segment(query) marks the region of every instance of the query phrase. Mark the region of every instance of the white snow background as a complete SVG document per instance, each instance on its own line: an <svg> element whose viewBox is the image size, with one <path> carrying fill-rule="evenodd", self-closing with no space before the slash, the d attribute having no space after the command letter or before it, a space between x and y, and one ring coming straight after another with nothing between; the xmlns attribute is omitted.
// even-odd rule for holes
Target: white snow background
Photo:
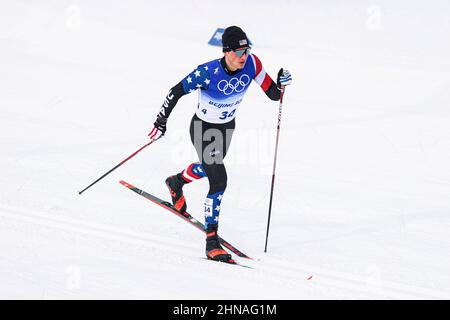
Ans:
<svg viewBox="0 0 450 320"><path fill-rule="evenodd" d="M385 0L307 1L174 1L0 0L0 298L11 299L450 299L450 1L389 1ZM278 103L269 100L257 85L253 84L236 115L237 127L226 162L229 179L220 217L220 234L256 261L237 260L254 268L250 269L206 261L204 257L204 235L175 216L119 185L120 178L163 198L170 199L163 180L197 159L188 134L189 121L196 108L197 93L181 98L169 120L166 137L152 145L80 196L76 193L146 143L156 115L168 90L198 65L222 56L221 48L206 44L217 27L241 25L254 44L253 50L273 79L281 66L291 70L294 83L287 88L284 101L268 253L264 248L278 108ZM202 221L202 203L209 187L205 179L184 187L190 213Z"/></svg>

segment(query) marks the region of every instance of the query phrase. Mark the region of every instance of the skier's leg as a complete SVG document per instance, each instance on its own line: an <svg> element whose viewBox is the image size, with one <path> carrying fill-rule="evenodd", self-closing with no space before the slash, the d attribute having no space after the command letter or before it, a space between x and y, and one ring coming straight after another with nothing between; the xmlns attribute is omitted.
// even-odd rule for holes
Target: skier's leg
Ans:
<svg viewBox="0 0 450 320"><path fill-rule="evenodd" d="M190 130L191 140L196 150L200 160L202 170L208 179L210 188L207 196L205 202L204 212L205 216L205 225L206 229L210 225L218 224L218 218L220 209L220 205L227 183L227 175L223 161L228 150L235 125L233 121L229 123L221 124L216 124L206 123L194 116L191 122Z"/></svg>
<svg viewBox="0 0 450 320"><path fill-rule="evenodd" d="M210 165L204 164L205 171L207 175L209 182L210 188L205 200L204 208L205 224L205 228L208 228L209 225L217 225L219 220L220 207L221 203L227 184L227 175L225 167L223 164L214 164Z"/></svg>
<svg viewBox="0 0 450 320"><path fill-rule="evenodd" d="M191 164L185 169L181 172L175 175L169 176L165 181L170 193L172 198L172 202L174 206L178 211L182 212L186 211L187 207L186 201L182 189L184 185L196 180L206 177L206 173L204 171L201 164L199 162Z"/></svg>
<svg viewBox="0 0 450 320"><path fill-rule="evenodd" d="M183 212L186 211L187 207L186 201L182 189L185 183L185 181L177 174L178 175L173 175L168 177L165 181L167 187L168 187L170 194L172 198L172 203L175 209L179 211L179 212Z"/></svg>
<svg viewBox="0 0 450 320"><path fill-rule="evenodd" d="M183 179L184 183L189 183L196 180L206 177L206 174L200 162L196 162L191 164L178 175Z"/></svg>
<svg viewBox="0 0 450 320"><path fill-rule="evenodd" d="M206 174L200 162L189 164L189 166L177 174L170 176L165 181L171 195L173 206L180 212L186 211L187 207L186 201L182 189L184 185L191 182L205 177ZM190 132L191 140L195 147L200 159L201 157L203 146L203 122L195 116L191 119Z"/></svg>
<svg viewBox="0 0 450 320"><path fill-rule="evenodd" d="M202 168L208 179L210 188L205 200L204 207L206 239L206 247L205 251L207 258L222 261L230 261L232 257L221 246L217 232L221 201L227 185L227 175L223 160L227 152L231 139L234 128L234 121L230 123L220 125L205 123L194 116L190 130L191 138L202 165Z"/></svg>
<svg viewBox="0 0 450 320"><path fill-rule="evenodd" d="M203 164L209 181L210 187L209 191L205 200L204 207L206 239L206 247L205 252L207 257L214 260L225 261L229 261L232 257L221 247L218 234L217 235L221 201L227 185L227 176L224 164L211 164L213 165Z"/></svg>

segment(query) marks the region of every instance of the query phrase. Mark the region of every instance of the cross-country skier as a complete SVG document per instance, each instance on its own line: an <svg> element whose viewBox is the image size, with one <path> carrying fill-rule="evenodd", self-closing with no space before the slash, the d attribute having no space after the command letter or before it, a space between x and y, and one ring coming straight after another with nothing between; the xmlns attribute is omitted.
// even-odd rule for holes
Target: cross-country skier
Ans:
<svg viewBox="0 0 450 320"><path fill-rule="evenodd" d="M231 260L231 256L220 245L218 234L218 221L221 203L227 184L227 175L223 160L226 155L234 128L236 112L252 80L257 83L271 100L279 101L282 87L291 84L291 76L288 70L280 69L277 78L277 83L266 73L259 58L255 55L250 53L251 48L245 32L237 26L232 26L225 29L222 37L223 51L223 57L200 65L191 73L170 89L149 135L150 139L156 139L163 135L166 131L167 120L177 102L182 96L199 89L199 99L196 112L191 120L190 131L191 140L201 161L191 164L179 173L168 177L165 182L169 189L174 207L181 212L185 211L187 207L186 202L182 189L184 185L205 177L209 179L209 191L206 197L204 208L206 235L206 255L209 259L227 262Z"/></svg>

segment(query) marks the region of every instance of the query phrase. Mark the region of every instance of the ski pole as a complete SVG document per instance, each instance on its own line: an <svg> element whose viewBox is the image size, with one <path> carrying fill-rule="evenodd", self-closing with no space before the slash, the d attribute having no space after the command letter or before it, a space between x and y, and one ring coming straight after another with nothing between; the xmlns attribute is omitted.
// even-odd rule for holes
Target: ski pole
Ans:
<svg viewBox="0 0 450 320"><path fill-rule="evenodd" d="M268 218L266 236L265 247L264 252L267 252L267 248L269 231L270 222L272 206L273 196L275 177L276 166L277 156L279 138L282 110L283 99L284 93L284 87L282 87L281 90L279 108L278 116L277 131L276 137L275 150L273 168L271 185L270 200L269 205Z"/></svg>
<svg viewBox="0 0 450 320"><path fill-rule="evenodd" d="M98 182L113 171L122 165L137 154L145 148L154 142L158 140L161 136L156 139L152 139L151 141L147 143L132 154L118 164L113 168L104 174L81 191L78 191L79 195L80 195L85 191Z"/></svg>

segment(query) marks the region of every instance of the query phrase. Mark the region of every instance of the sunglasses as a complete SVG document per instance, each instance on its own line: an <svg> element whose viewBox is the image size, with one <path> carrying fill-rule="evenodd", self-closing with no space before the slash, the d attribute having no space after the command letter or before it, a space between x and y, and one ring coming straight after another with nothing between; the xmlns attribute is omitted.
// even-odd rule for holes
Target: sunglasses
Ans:
<svg viewBox="0 0 450 320"><path fill-rule="evenodd" d="M233 50L233 51L237 57L241 57L245 54L249 55L251 50L251 48L249 47L245 48L236 50Z"/></svg>

